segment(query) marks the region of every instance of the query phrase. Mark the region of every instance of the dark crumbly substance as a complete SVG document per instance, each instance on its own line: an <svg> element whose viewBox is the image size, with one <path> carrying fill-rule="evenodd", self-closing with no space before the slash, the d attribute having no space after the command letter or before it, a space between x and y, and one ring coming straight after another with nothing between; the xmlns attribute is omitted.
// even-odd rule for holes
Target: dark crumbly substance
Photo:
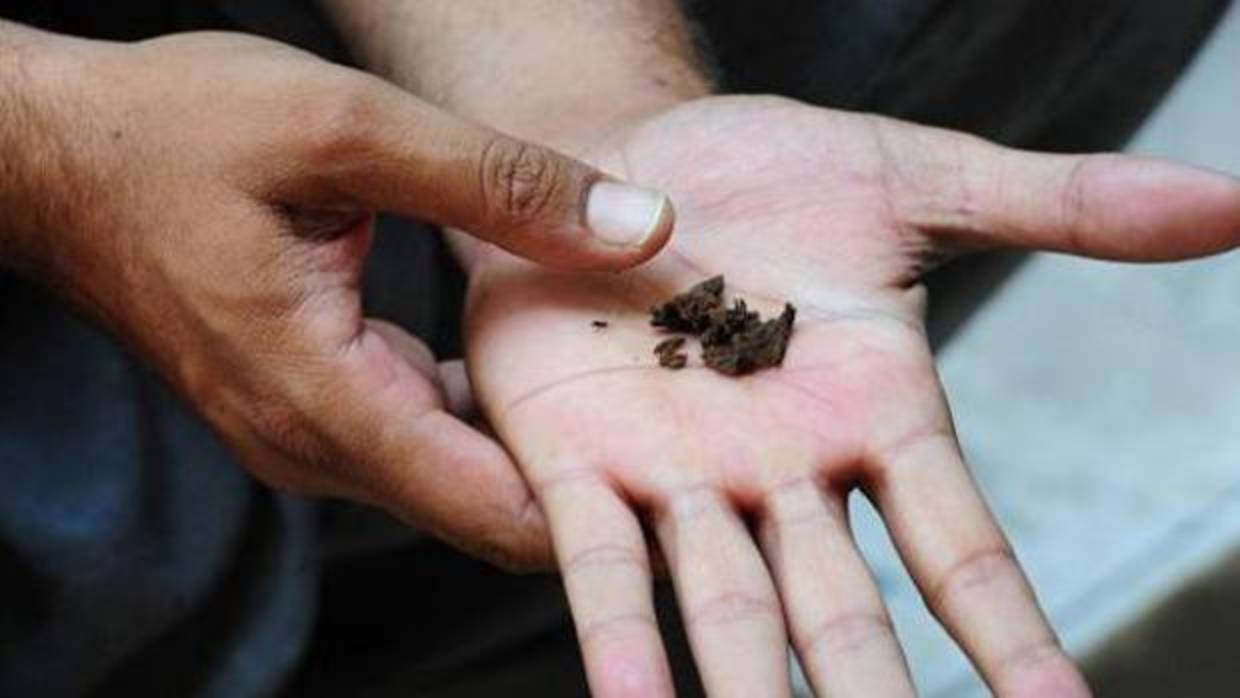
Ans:
<svg viewBox="0 0 1240 698"><path fill-rule="evenodd" d="M743 375L764 368L782 365L796 315L796 309L790 304L785 304L784 310L779 317L764 322L755 320L742 329L720 337L709 345L703 335L703 359L707 366L727 375Z"/></svg>
<svg viewBox="0 0 1240 698"><path fill-rule="evenodd" d="M672 298L651 310L651 324L669 331L695 335L701 340L703 362L716 371L733 376L748 374L761 369L780 365L784 358L797 311L788 303L779 317L763 321L757 312L750 311L743 300L737 298L729 308L723 303L724 277L715 276ZM654 349L661 366L678 369L684 367L687 358L680 351L686 341L683 336L661 341Z"/></svg>
<svg viewBox="0 0 1240 698"><path fill-rule="evenodd" d="M712 315L723 307L724 276L717 276L696 285L688 291L677 295L651 310L651 325L673 332L679 332L697 335L708 329L713 323Z"/></svg>
<svg viewBox="0 0 1240 698"><path fill-rule="evenodd" d="M594 329L599 330L606 329L610 323L606 321L600 320L594 320L591 324Z"/></svg>
<svg viewBox="0 0 1240 698"><path fill-rule="evenodd" d="M762 323L758 314L749 310L745 302L740 299L736 299L731 307L719 313L715 313L709 325L699 337L704 348L727 345L733 337L756 330Z"/></svg>
<svg viewBox="0 0 1240 698"><path fill-rule="evenodd" d="M658 358L660 365L666 368L677 370L684 368L687 363L687 356L681 351L686 342L686 337L672 337L662 341L656 345L653 352Z"/></svg>

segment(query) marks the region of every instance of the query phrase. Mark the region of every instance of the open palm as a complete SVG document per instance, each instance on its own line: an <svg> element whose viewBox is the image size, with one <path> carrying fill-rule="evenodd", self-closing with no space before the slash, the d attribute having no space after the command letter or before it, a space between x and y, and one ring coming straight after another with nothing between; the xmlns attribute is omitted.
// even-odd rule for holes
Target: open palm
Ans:
<svg viewBox="0 0 1240 698"><path fill-rule="evenodd" d="M467 325L467 358L476 394L496 431L520 464L548 521L596 695L671 695L671 686L651 603L647 525L669 566L702 678L711 696L787 696L786 647L790 638L816 689L830 696L905 696L914 692L881 598L847 530L846 495L858 487L875 502L928 605L1000 696L1081 696L1089 693L1056 642L1014 557L966 471L924 333L922 272L949 253L1005 244L1134 259L1170 259L1216 251L1240 241L1240 188L1227 178L1151 161L1043 156L1002 149L967 136L770 98L714 98L685 105L592 145L585 156L628 179L666 190L677 204L677 232L667 249L642 269L612 276L551 272L494 252L472 274ZM783 367L735 379L714 373L693 355L686 370L660 369L650 351L660 337L649 324L650 306L714 274L725 274L729 291L768 315L790 300L800 313Z"/></svg>

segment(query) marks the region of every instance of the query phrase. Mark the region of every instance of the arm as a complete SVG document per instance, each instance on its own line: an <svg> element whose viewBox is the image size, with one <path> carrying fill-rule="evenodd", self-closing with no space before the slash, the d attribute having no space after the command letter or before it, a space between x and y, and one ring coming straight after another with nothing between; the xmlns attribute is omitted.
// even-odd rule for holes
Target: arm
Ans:
<svg viewBox="0 0 1240 698"><path fill-rule="evenodd" d="M570 148L608 131L610 127L661 111L677 103L707 94L711 88L676 0L513 0L503 3L451 0L323 0L323 5L339 25L356 54L368 68L437 103L517 135Z"/></svg>
<svg viewBox="0 0 1240 698"><path fill-rule="evenodd" d="M63 148L56 135L54 104L61 100L56 93L57 81L50 78L47 55L56 39L49 34L0 20L0 153L4 154L0 167L0 265L31 268L48 254L47 232L63 228L64 222L56 219L67 207L55 200L57 190L48 181L61 168Z"/></svg>
<svg viewBox="0 0 1240 698"><path fill-rule="evenodd" d="M131 44L78 40L0 22L0 264L17 267L99 322L154 367L217 431L255 475L273 485L307 493L344 497L380 506L467 550L513 565L545 564L546 541L540 518L528 508L526 487L503 449L450 414L444 376L424 345L394 326L364 316L358 288L376 211L393 211L474 232L527 257L566 267L621 268L651 256L667 237L671 216L646 215L639 226L596 227L596 194L605 180L612 192L630 189L583 163L456 118L364 73L335 66L288 47L236 34L182 34ZM633 234L627 244L614 239L625 230Z"/></svg>

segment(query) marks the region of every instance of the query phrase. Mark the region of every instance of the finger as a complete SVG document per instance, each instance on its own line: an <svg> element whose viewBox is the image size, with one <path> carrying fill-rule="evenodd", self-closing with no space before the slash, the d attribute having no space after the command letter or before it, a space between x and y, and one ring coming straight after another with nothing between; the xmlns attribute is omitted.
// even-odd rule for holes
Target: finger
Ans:
<svg viewBox="0 0 1240 698"><path fill-rule="evenodd" d="M555 550L574 619L592 694L601 698L622 697L670 698L675 693L654 610L651 573L641 528L631 511L606 483L593 475L569 473L538 483L539 497L552 527Z"/></svg>
<svg viewBox="0 0 1240 698"><path fill-rule="evenodd" d="M444 389L443 377L433 353L427 345L411 335L399 326L388 321L375 318L366 318L365 322L368 328L382 338L390 349L402 358L420 374L432 382L442 393Z"/></svg>
<svg viewBox="0 0 1240 698"><path fill-rule="evenodd" d="M459 359L437 362L429 348L395 324L383 320L367 318L367 325L388 342L389 346L438 388L448 414L467 420L477 415L477 408L463 360Z"/></svg>
<svg viewBox="0 0 1240 698"><path fill-rule="evenodd" d="M335 361L323 392L307 410L337 452L334 456L348 467L341 475L365 487L374 503L472 554L514 570L546 568L552 557L545 521L515 463L501 446L444 411L443 395L434 380L438 370L429 351L416 340L389 323L368 321L366 328Z"/></svg>
<svg viewBox="0 0 1240 698"><path fill-rule="evenodd" d="M999 698L1078 698L1090 695L1084 680L1060 647L1013 552L981 498L961 458L953 435L947 432L912 438L881 454L880 477L868 488L905 563L929 608L966 653Z"/></svg>
<svg viewBox="0 0 1240 698"><path fill-rule="evenodd" d="M745 526L714 489L700 487L672 496L657 515L656 531L668 563L690 643L707 694L713 696L789 696L791 692L786 637L780 604L768 572Z"/></svg>
<svg viewBox="0 0 1240 698"><path fill-rule="evenodd" d="M839 698L904 698L916 695L905 659L876 585L850 534L843 499L829 499L811 478L805 477L780 485L769 492L759 530L763 551L772 569L786 613L794 646L817 694Z"/></svg>
<svg viewBox="0 0 1240 698"><path fill-rule="evenodd" d="M1001 246L1050 250L1123 261L1166 261L1193 258L1240 246L1240 180L1227 175L1154 159L1117 155L1047 155L975 143L958 156L966 160L964 195L969 201L955 202L954 209L969 212L966 220L953 228L966 242L986 247Z"/></svg>
<svg viewBox="0 0 1240 698"><path fill-rule="evenodd" d="M542 264L573 269L624 269L648 259L667 241L675 217L669 199L663 193L615 180L585 164L546 147L515 139L459 118L376 80L356 91L342 116L324 116L329 128L344 131L327 139L331 146L312 152L314 176L366 208L396 212L458 229Z"/></svg>
<svg viewBox="0 0 1240 698"><path fill-rule="evenodd" d="M438 367L438 375L443 388L447 408L450 413L464 419L472 418L478 415L477 405L472 392L472 387L466 370L464 361L459 359L441 362Z"/></svg>

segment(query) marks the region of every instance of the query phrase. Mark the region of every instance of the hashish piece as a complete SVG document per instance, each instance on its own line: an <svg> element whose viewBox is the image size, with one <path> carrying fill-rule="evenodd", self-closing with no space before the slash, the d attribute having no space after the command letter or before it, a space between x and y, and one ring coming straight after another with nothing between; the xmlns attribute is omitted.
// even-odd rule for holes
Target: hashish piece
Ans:
<svg viewBox="0 0 1240 698"><path fill-rule="evenodd" d="M705 331L714 323L713 315L723 307L724 276L716 276L698 284L686 292L677 295L651 310L651 325L670 331L697 335Z"/></svg>
<svg viewBox="0 0 1240 698"><path fill-rule="evenodd" d="M709 345L703 336L703 359L706 365L719 372L729 375L744 375L764 368L782 365L797 311L791 304L786 304L780 317L762 322L757 320Z"/></svg>
<svg viewBox="0 0 1240 698"><path fill-rule="evenodd" d="M670 331L698 336L702 346L702 359L707 366L726 375L738 376L782 364L795 320L796 310L791 304L786 304L779 318L763 321L757 312L750 311L743 300L737 298L729 308L723 303L724 277L717 276L707 280L651 309L651 325ZM662 341L654 349L662 366L679 369L685 365L686 357L679 352L685 341L682 336Z"/></svg>
<svg viewBox="0 0 1240 698"><path fill-rule="evenodd" d="M687 363L687 356L681 350L686 342L686 337L672 337L659 342L655 347L653 353L658 357L659 363L662 367L677 370L684 368Z"/></svg>

